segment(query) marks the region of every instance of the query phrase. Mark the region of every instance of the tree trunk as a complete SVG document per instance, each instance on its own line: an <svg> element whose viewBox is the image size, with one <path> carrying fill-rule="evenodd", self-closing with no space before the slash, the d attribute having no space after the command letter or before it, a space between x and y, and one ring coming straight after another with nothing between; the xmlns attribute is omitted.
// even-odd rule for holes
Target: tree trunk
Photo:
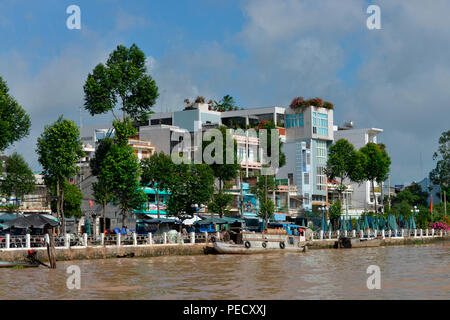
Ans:
<svg viewBox="0 0 450 320"><path fill-rule="evenodd" d="M64 211L64 188L62 188L61 193L61 210L62 224L62 228L63 234L66 234L65 222Z"/></svg>
<svg viewBox="0 0 450 320"><path fill-rule="evenodd" d="M239 178L240 180L240 188L241 204L241 218L244 218L244 206L243 189L243 184L242 171L241 169Z"/></svg>
<svg viewBox="0 0 450 320"><path fill-rule="evenodd" d="M377 214L377 203L375 194L374 185L374 180L371 180L372 192L374 199L374 206L375 214Z"/></svg>
<svg viewBox="0 0 450 320"><path fill-rule="evenodd" d="M103 232L105 232L106 228L106 206L107 204L105 199L103 202Z"/></svg>
<svg viewBox="0 0 450 320"><path fill-rule="evenodd" d="M47 231L49 236L49 243L47 243L47 250L50 266L50 268L55 269L56 267L56 257L55 246L52 229L48 229Z"/></svg>
<svg viewBox="0 0 450 320"><path fill-rule="evenodd" d="M122 227L126 229L127 229L127 213L126 209L123 209L122 212L123 220Z"/></svg>
<svg viewBox="0 0 450 320"><path fill-rule="evenodd" d="M265 175L265 183L264 188L265 188L264 192L264 196L265 212L265 229L267 229L268 219L268 212L267 195L267 175Z"/></svg>
<svg viewBox="0 0 450 320"><path fill-rule="evenodd" d="M159 220L160 217L160 208L159 203L160 205L159 192L159 191L156 187L156 191L157 207L157 216Z"/></svg>
<svg viewBox="0 0 450 320"><path fill-rule="evenodd" d="M57 181L56 186L56 192L57 198L56 202L57 208L57 218L59 222L61 221L60 218L60 194L59 181ZM58 236L60 233L61 229L58 225Z"/></svg>

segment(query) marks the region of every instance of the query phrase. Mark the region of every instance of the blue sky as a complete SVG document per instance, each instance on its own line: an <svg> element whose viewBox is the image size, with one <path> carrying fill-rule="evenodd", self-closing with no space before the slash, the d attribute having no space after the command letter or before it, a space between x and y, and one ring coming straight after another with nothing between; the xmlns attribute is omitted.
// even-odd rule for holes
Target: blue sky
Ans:
<svg viewBox="0 0 450 320"><path fill-rule="evenodd" d="M161 95L154 111L181 109L184 98L200 95L215 99L231 93L241 107L287 106L295 96L313 97L318 96L335 103L335 125L352 119L358 127L373 127L385 129L379 138L385 143L392 158L392 183L408 183L422 178L435 165L431 158L441 133L449 127L450 72L449 53L450 23L445 13L450 11L450 2L438 0L428 5L419 0L383 0L370 2L381 7L382 29L369 31L366 26L368 0L336 0L266 0L116 1L112 0L78 1L47 0L35 1L5 1L0 2L0 76L7 81L12 93L32 117L33 127L29 137L15 144L7 153L16 150L24 155L34 169L40 170L34 151L36 140L46 124L53 122L61 114L79 124L79 109L83 104L82 86L88 74L98 62L104 62L118 44L129 45L136 43L147 55L150 74L156 79ZM81 7L81 30L67 30L66 25L66 8L73 3ZM103 123L110 120L109 115L92 117L83 110L83 124Z"/></svg>

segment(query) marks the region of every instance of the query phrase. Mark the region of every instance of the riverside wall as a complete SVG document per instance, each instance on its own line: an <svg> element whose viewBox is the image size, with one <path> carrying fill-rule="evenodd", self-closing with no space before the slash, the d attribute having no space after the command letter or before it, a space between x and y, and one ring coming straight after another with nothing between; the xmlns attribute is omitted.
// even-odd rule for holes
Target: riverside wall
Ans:
<svg viewBox="0 0 450 320"><path fill-rule="evenodd" d="M152 257L178 255L198 255L211 254L215 253L212 243L198 243L194 244L157 244L151 245L99 246L72 247L68 248L60 247L56 248L56 261L63 261L97 259L140 257ZM387 238L381 240L381 246L408 245L414 245L434 243L445 242L450 240L450 236L446 235L441 237L437 236L421 237ZM0 249L0 261L26 261L27 249L22 248L20 249ZM333 249L337 239L316 239L308 243L308 249ZM48 262L47 248L33 248L37 253L37 258L43 262Z"/></svg>
<svg viewBox="0 0 450 320"><path fill-rule="evenodd" d="M207 254L213 251L212 244L159 244L156 245L122 246L97 246L62 248L56 248L56 261L63 261L97 259L120 258L133 257L152 257L176 255L200 255ZM2 249L0 252L0 261L25 261L28 253L26 249ZM37 253L37 258L43 262L48 262L47 248L33 248Z"/></svg>

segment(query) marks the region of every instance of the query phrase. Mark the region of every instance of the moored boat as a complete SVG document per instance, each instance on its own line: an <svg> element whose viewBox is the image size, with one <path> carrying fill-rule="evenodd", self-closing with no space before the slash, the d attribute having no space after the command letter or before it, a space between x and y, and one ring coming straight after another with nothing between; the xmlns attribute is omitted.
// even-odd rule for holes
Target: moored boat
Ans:
<svg viewBox="0 0 450 320"><path fill-rule="evenodd" d="M377 238L372 238L368 239L362 238L357 238L341 237L337 242L336 240L334 247L337 248L351 248L372 247L379 247L381 244L381 239Z"/></svg>
<svg viewBox="0 0 450 320"><path fill-rule="evenodd" d="M0 261L0 268L5 268L22 267L26 268L35 267L39 267L40 264L38 263L33 263L22 261Z"/></svg>
<svg viewBox="0 0 450 320"><path fill-rule="evenodd" d="M305 235L274 234L268 233L242 232L242 239L236 244L217 241L214 244L215 251L222 254L241 254L262 253L279 251L302 252L307 250L307 243Z"/></svg>

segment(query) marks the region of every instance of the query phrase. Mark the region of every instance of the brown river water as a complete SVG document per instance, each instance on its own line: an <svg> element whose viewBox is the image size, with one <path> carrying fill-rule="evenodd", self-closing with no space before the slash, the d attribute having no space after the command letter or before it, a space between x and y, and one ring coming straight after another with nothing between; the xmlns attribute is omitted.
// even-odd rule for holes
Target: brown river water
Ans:
<svg viewBox="0 0 450 320"><path fill-rule="evenodd" d="M208 299L394 299L450 299L450 242L440 244L332 250L311 250L305 253L283 253L244 255L222 255L172 256L149 258L117 259L58 262L56 270L50 270L43 267L27 269L0 269L0 299ZM378 265L381 270L381 289L368 290L366 283L369 276L366 272L369 265ZM69 275L65 270L71 265L78 265L81 271L81 289L68 289L66 282Z"/></svg>

